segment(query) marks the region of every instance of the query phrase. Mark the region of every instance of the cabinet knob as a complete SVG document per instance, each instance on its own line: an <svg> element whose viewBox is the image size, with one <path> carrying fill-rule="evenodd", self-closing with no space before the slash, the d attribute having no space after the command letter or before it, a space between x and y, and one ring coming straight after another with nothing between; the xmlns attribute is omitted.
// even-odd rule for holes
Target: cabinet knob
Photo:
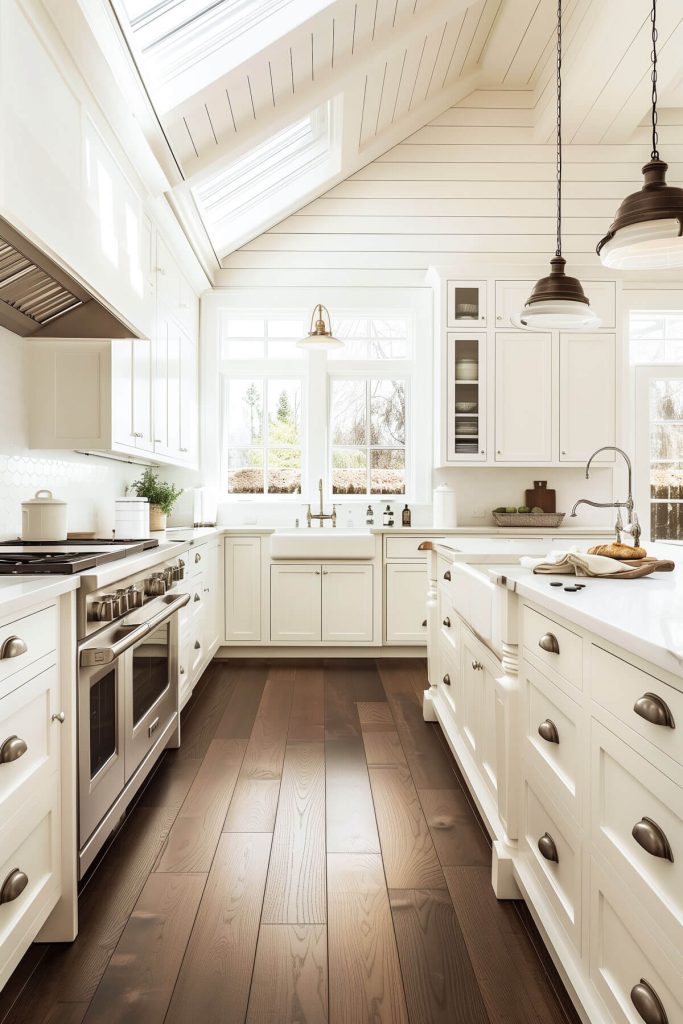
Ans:
<svg viewBox="0 0 683 1024"><path fill-rule="evenodd" d="M451 574L450 570L446 570L443 575L444 580L449 581L451 581Z"/></svg>
<svg viewBox="0 0 683 1024"><path fill-rule="evenodd" d="M559 863L559 858L555 842L554 841L549 833L545 832L538 840L538 848L541 854L546 860Z"/></svg>
<svg viewBox="0 0 683 1024"><path fill-rule="evenodd" d="M496 319L498 320L496 321L502 321L503 319L502 315L497 315Z"/></svg>
<svg viewBox="0 0 683 1024"><path fill-rule="evenodd" d="M59 713L52 714L51 719L53 722L57 722L60 724L64 724L66 716L64 712L60 711Z"/></svg>
<svg viewBox="0 0 683 1024"><path fill-rule="evenodd" d="M630 994L632 1003L640 1016L647 1024L668 1024L668 1017L661 1001L654 988L645 979L641 978L639 983L633 987Z"/></svg>
<svg viewBox="0 0 683 1024"><path fill-rule="evenodd" d="M635 840L646 852L655 857L668 860L673 863L674 857L670 844L663 830L651 818L643 817L633 826L632 835Z"/></svg>
<svg viewBox="0 0 683 1024"><path fill-rule="evenodd" d="M451 626L451 621L449 617L448 616L443 619L443 625L448 628L452 627Z"/></svg>
<svg viewBox="0 0 683 1024"><path fill-rule="evenodd" d="M450 686L451 682L449 674L446 674L443 676L443 680L442 680L444 684Z"/></svg>
<svg viewBox="0 0 683 1024"><path fill-rule="evenodd" d="M143 433L141 432L135 431L130 435L136 438L141 438L143 437Z"/></svg>
<svg viewBox="0 0 683 1024"><path fill-rule="evenodd" d="M649 692L645 692L634 704L633 711L645 720L654 725L668 727L675 730L675 725L672 713L668 705L659 695Z"/></svg>
<svg viewBox="0 0 683 1024"><path fill-rule="evenodd" d="M7 738L0 747L0 764L5 764L13 762L17 760L27 752L27 745L25 741L16 735Z"/></svg>
<svg viewBox="0 0 683 1024"><path fill-rule="evenodd" d="M560 650L559 643L555 635L551 633L546 633L539 639L538 644L539 647L548 653L559 654Z"/></svg>
<svg viewBox="0 0 683 1024"><path fill-rule="evenodd" d="M480 454L485 455L485 450L482 449L480 452Z"/></svg>
<svg viewBox="0 0 683 1024"><path fill-rule="evenodd" d="M15 867L5 879L0 889L0 904L4 904L12 902L18 898L25 889L29 880L27 875L19 869Z"/></svg>
<svg viewBox="0 0 683 1024"><path fill-rule="evenodd" d="M0 651L0 661L17 657L27 653L28 647L24 640L17 636L9 636L2 644Z"/></svg>
<svg viewBox="0 0 683 1024"><path fill-rule="evenodd" d="M554 722L549 719L547 719L538 725L538 734L545 740L550 743L559 744L560 740L557 728Z"/></svg>
<svg viewBox="0 0 683 1024"><path fill-rule="evenodd" d="M422 627L425 628L427 627L427 619L424 619L422 622Z"/></svg>
<svg viewBox="0 0 683 1024"><path fill-rule="evenodd" d="M199 650L201 648L201 644L199 640L197 640L196 642L195 640L194 648L195 650Z"/></svg>
<svg viewBox="0 0 683 1024"><path fill-rule="evenodd" d="M481 662L477 660L473 660L471 663L472 667L475 671L479 671L483 670L484 666Z"/></svg>
<svg viewBox="0 0 683 1024"><path fill-rule="evenodd" d="M499 448L497 451L497 454L501 454L501 450Z"/></svg>

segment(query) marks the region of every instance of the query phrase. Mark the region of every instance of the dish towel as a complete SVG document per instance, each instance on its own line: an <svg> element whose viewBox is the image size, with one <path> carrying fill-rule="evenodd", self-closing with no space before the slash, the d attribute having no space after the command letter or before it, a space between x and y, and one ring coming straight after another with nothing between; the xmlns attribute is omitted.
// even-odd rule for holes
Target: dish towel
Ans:
<svg viewBox="0 0 683 1024"><path fill-rule="evenodd" d="M570 574L583 577L606 578L639 578L657 571L672 571L676 567L672 561L650 558L630 560L618 560L603 556L574 552L553 552L547 558L539 559L524 557L520 559L520 564L536 573L549 574Z"/></svg>

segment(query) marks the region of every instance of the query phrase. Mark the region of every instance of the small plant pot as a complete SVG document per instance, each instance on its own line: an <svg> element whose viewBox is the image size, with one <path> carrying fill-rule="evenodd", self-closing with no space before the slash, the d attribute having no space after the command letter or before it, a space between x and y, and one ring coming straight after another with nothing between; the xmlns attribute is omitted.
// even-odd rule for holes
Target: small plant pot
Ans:
<svg viewBox="0 0 683 1024"><path fill-rule="evenodd" d="M149 511L150 519L150 532L156 532L165 531L167 524L167 515L163 513L160 506L152 504Z"/></svg>

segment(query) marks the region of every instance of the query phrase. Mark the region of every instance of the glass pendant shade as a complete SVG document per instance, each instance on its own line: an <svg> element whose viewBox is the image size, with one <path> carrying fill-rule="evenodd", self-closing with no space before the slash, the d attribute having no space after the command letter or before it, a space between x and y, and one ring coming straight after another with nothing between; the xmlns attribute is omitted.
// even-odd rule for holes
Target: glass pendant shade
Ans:
<svg viewBox="0 0 683 1024"><path fill-rule="evenodd" d="M644 183L640 191L624 199L606 236L598 243L597 252L604 266L616 269L669 269L683 266L683 189L667 185L665 178L668 164L656 158L643 167Z"/></svg>
<svg viewBox="0 0 683 1024"><path fill-rule="evenodd" d="M566 262L562 256L555 256L551 261L551 273L537 282L521 313L513 321L514 325L522 328L543 330L564 329L576 331L593 329L600 326L600 319L591 308L580 282L577 278L566 276L564 270Z"/></svg>
<svg viewBox="0 0 683 1024"><path fill-rule="evenodd" d="M298 347L311 351L332 350L344 347L344 342L334 337L331 331L331 318L329 312L325 306L318 304L314 309L308 334L296 343ZM325 321L325 314L327 318L327 325Z"/></svg>

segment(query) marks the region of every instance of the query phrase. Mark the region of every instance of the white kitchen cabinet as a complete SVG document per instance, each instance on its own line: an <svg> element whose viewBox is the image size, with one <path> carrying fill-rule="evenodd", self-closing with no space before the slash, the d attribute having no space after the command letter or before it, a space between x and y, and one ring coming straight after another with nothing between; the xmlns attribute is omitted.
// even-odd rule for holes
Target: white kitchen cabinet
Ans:
<svg viewBox="0 0 683 1024"><path fill-rule="evenodd" d="M319 564L273 564L271 568L271 641L278 642L303 644L321 640L322 570Z"/></svg>
<svg viewBox="0 0 683 1024"><path fill-rule="evenodd" d="M420 561L387 563L385 567L385 576L386 598L385 604L386 624L386 644L406 645L425 644L427 637L426 619L427 615L426 605L428 582L425 562L423 557Z"/></svg>
<svg viewBox="0 0 683 1024"><path fill-rule="evenodd" d="M560 461L585 463L597 447L616 444L616 338L614 334L577 334L561 333L560 338L560 375L559 386L560 434ZM614 452L601 453L596 462L614 463Z"/></svg>
<svg viewBox="0 0 683 1024"><path fill-rule="evenodd" d="M447 462L485 462L487 455L486 436L486 335L481 333L462 334L449 332L447 339L446 385L447 445Z"/></svg>
<svg viewBox="0 0 683 1024"><path fill-rule="evenodd" d="M256 643L261 641L261 539L257 536L234 536L225 538L224 577L224 637L227 642Z"/></svg>
<svg viewBox="0 0 683 1024"><path fill-rule="evenodd" d="M122 449L131 447L144 454L150 455L154 454L153 413L154 353L152 342L148 339L123 339L111 341L112 441Z"/></svg>
<svg viewBox="0 0 683 1024"><path fill-rule="evenodd" d="M322 565L322 601L321 638L323 643L370 643L373 638L373 566L365 564L340 564L330 563Z"/></svg>
<svg viewBox="0 0 683 1024"><path fill-rule="evenodd" d="M503 462L540 464L552 461L552 336L548 333L498 332L495 341L495 462Z"/></svg>
<svg viewBox="0 0 683 1024"><path fill-rule="evenodd" d="M469 328L486 326L487 281L482 280L448 280L447 285L447 327Z"/></svg>
<svg viewBox="0 0 683 1024"><path fill-rule="evenodd" d="M160 326L154 343L155 355L154 426L154 453L175 462L194 460L196 448L197 399L196 392L196 363L194 342L184 331L176 321L168 316Z"/></svg>
<svg viewBox="0 0 683 1024"><path fill-rule="evenodd" d="M528 280L499 281L495 282L495 326L506 330L515 326L515 319L519 316L537 281ZM591 307L601 320L600 327L604 329L614 329L616 322L616 287L613 281L590 281L582 280L585 295L589 298Z"/></svg>
<svg viewBox="0 0 683 1024"><path fill-rule="evenodd" d="M207 559L204 571L204 648L207 658L211 658L220 645L223 616L222 612L223 604L221 582L221 548L220 539L207 543Z"/></svg>

